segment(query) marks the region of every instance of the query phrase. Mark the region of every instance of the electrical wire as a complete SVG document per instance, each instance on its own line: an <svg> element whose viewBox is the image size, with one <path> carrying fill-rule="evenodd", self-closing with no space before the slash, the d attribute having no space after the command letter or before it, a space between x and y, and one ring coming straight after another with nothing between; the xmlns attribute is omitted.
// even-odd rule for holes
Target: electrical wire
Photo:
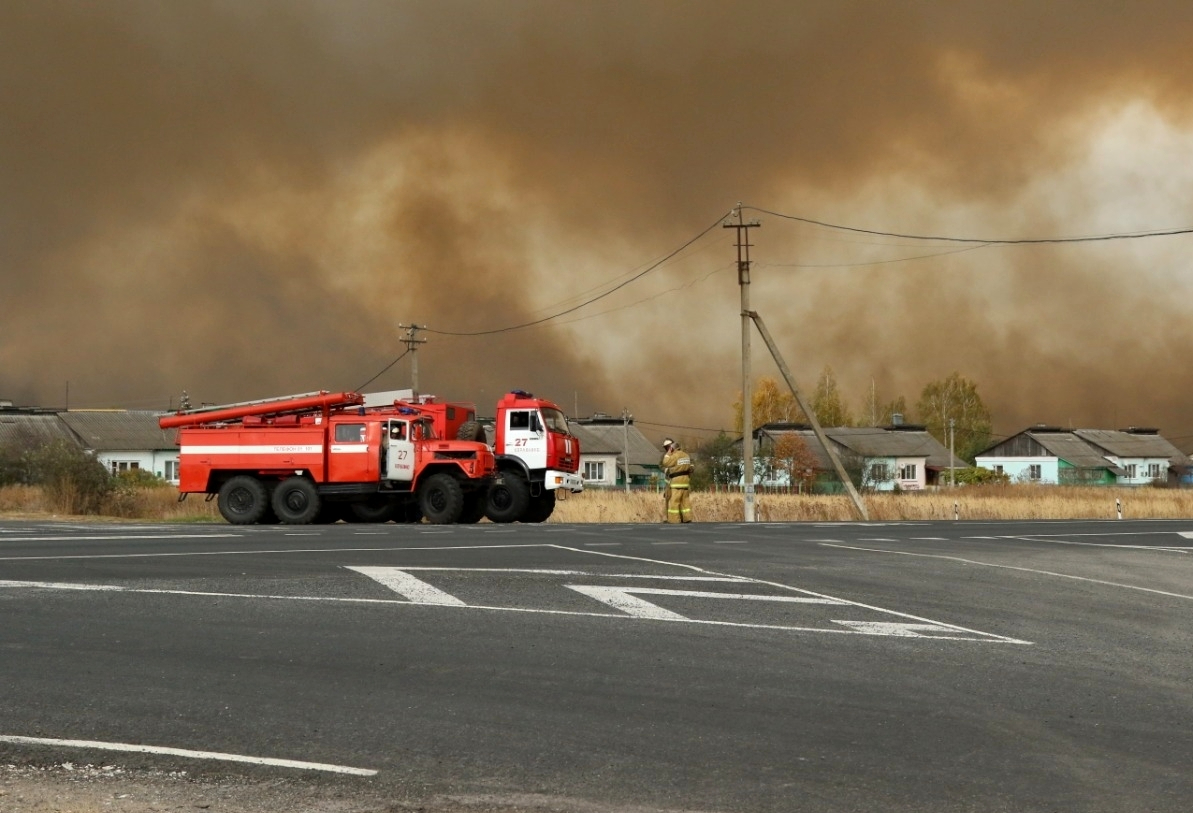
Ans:
<svg viewBox="0 0 1193 813"><path fill-rule="evenodd" d="M407 350L394 359L384 368L378 373L368 380L354 389L355 392L360 392L367 386L389 370L400 360L410 353L409 348Z"/></svg>
<svg viewBox="0 0 1193 813"><path fill-rule="evenodd" d="M831 223L810 218L787 214L752 206L744 206L743 209L780 218L836 230L869 235L912 240L993 245L1059 244L1100 242L1193 234L1193 228L1168 229L1071 237L1025 238L1015 239L920 235L869 229Z"/></svg>
<svg viewBox="0 0 1193 813"><path fill-rule="evenodd" d="M489 330L468 332L439 330L425 327L426 332L449 336L471 337L493 335L532 327L574 312L606 297L655 270L705 236L723 222L725 215L721 215L710 225L659 260L608 290L581 303L542 318L519 324Z"/></svg>

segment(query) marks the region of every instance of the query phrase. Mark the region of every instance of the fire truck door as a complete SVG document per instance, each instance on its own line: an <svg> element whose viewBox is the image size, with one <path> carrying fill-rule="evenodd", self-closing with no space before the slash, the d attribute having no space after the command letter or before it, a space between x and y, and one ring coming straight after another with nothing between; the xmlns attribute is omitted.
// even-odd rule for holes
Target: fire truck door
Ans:
<svg viewBox="0 0 1193 813"><path fill-rule="evenodd" d="M507 414L507 424L505 436L505 453L514 455L522 459L530 469L546 468L548 439L539 414L536 410L509 410Z"/></svg>
<svg viewBox="0 0 1193 813"><path fill-rule="evenodd" d="M415 457L414 444L410 438L410 427L407 421L401 420L392 420L387 422L384 441L387 450L385 477L390 480L409 482L413 480Z"/></svg>

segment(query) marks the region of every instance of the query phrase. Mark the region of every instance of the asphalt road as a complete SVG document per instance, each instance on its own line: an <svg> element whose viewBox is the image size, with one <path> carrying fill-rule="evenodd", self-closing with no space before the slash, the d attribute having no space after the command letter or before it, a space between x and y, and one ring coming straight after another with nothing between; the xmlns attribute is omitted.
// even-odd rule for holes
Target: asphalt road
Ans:
<svg viewBox="0 0 1193 813"><path fill-rule="evenodd" d="M825 811L1188 811L1193 794L1193 539L1193 521L1107 522L464 526L335 525L306 528L0 523L0 763L90 761L330 782L410 800L472 794L497 799L542 794L574 810ZM96 743L175 749L178 753L109 753ZM228 759L310 762L297 766Z"/></svg>

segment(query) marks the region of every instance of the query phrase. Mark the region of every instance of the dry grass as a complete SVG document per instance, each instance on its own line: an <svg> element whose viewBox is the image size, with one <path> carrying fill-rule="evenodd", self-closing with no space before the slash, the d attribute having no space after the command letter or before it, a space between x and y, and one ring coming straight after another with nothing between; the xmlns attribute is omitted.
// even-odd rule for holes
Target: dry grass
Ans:
<svg viewBox="0 0 1193 813"><path fill-rule="evenodd" d="M205 502L203 497L193 495L183 502L179 502L177 489L168 486L117 490L106 502L103 517L110 518L173 522L223 522L214 501ZM0 516L15 517L42 517L63 516L60 506L54 505L40 487L12 485L0 487Z"/></svg>
<svg viewBox="0 0 1193 813"><path fill-rule="evenodd" d="M954 491L866 495L864 499L871 521L954 519L955 506L961 520L1061 519L1115 519L1119 500L1125 518L1193 518L1193 490L1145 488L1126 489L1015 485L960 488ZM560 498L551 523L657 523L664 519L662 494L642 491L592 490L577 495L567 494ZM214 503L194 495L180 503L176 489L165 487L122 492L104 509L107 517L163 522L224 522ZM852 504L847 496L760 494L756 498L756 518L760 521L784 522L857 520ZM0 486L0 515L11 518L62 516L49 502L40 488L28 486ZM695 492L691 498L697 522L740 522L744 514L741 494Z"/></svg>
<svg viewBox="0 0 1193 813"><path fill-rule="evenodd" d="M1193 490L1146 488L1088 488L1053 486L1002 485L963 488L936 492L868 494L863 497L871 521L954 519L954 509L961 520L1062 519L1114 519L1117 515L1116 499L1121 503L1124 518L1193 518ZM552 522L573 523L608 522L661 522L664 516L662 495L650 492L592 491L559 500ZM848 496L773 494L758 494L754 505L758 521L850 521L858 519ZM734 522L743 520L743 497L739 494L695 492L691 496L695 520L709 522Z"/></svg>

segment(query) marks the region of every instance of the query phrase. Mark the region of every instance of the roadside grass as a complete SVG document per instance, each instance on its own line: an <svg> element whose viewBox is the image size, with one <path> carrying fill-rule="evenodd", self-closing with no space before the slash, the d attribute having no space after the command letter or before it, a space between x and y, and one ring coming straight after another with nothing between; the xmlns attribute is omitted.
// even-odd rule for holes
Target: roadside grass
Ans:
<svg viewBox="0 0 1193 813"><path fill-rule="evenodd" d="M1193 489L1039 486L1015 484L976 486L930 492L867 494L863 497L871 521L927 520L1116 519L1120 505L1124 519L1168 519L1193 518ZM179 503L177 490L169 485L117 490L105 503L101 514L81 518L101 521L113 519L185 523L224 523L215 503L195 494ZM662 493L650 491L594 490L560 496L551 523L660 523L665 516ZM806 495L759 493L754 503L758 522L825 522L858 520L851 501L844 495ZM8 485L0 488L0 516L10 518L79 517L61 509L37 486ZM696 492L692 494L693 511L697 522L741 522L745 511L741 493Z"/></svg>

